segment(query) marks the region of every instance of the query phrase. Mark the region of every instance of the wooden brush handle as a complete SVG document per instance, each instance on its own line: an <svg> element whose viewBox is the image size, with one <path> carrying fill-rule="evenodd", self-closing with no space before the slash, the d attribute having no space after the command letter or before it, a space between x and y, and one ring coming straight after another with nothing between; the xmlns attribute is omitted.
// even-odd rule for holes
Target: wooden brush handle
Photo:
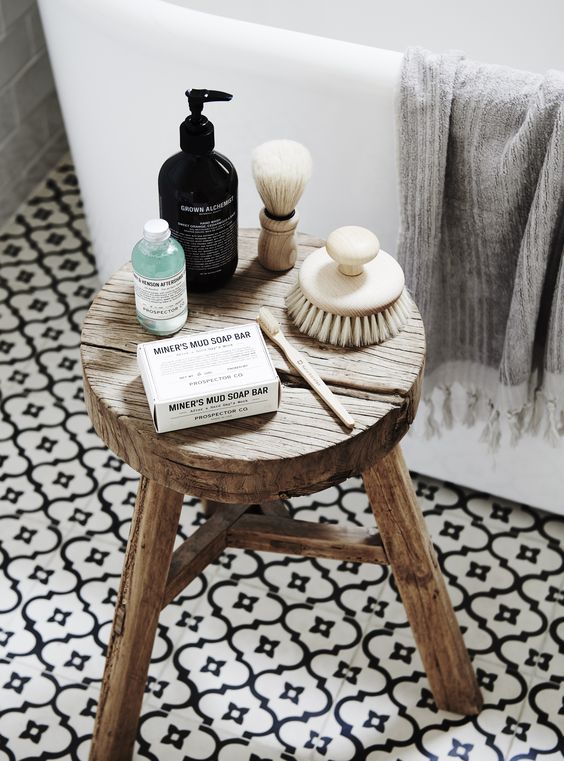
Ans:
<svg viewBox="0 0 564 761"><path fill-rule="evenodd" d="M295 264L297 256L297 243L296 230L299 220L299 214L297 209L291 218L286 220L277 220L269 218L266 214L263 208L258 216L262 228L258 239L258 260L267 269L273 271L283 271L291 269Z"/></svg>
<svg viewBox="0 0 564 761"><path fill-rule="evenodd" d="M339 418L347 427L352 428L355 426L355 421L351 415L327 386L318 374L301 353L296 350L287 340L281 332L271 336L271 338L282 350L290 363L307 382L310 386Z"/></svg>

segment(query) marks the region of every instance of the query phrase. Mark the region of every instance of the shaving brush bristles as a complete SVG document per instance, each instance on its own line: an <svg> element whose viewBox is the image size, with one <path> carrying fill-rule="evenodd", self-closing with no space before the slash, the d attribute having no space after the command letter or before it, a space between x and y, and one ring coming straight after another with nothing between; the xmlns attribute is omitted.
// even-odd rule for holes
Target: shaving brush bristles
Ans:
<svg viewBox="0 0 564 761"><path fill-rule="evenodd" d="M268 214L274 217L286 217L294 211L312 172L312 160L309 151L301 144L295 141L284 139L269 141L260 145L252 153L252 170L257 189Z"/></svg>
<svg viewBox="0 0 564 761"><path fill-rule="evenodd" d="M343 347L360 347L381 343L397 335L407 323L412 310L413 303L405 287L398 299L380 312L363 316L343 316L325 311L308 300L297 282L286 297L286 307L291 318L301 332L321 342Z"/></svg>
<svg viewBox="0 0 564 761"><path fill-rule="evenodd" d="M296 230L299 220L299 214L296 208L298 202L311 175L312 163L309 151L301 144L291 140L273 140L258 146L254 151L252 157L252 169L257 189L265 207L259 213L261 230L258 242L258 260L266 269L274 271L284 271L294 266L297 256L297 241Z"/></svg>

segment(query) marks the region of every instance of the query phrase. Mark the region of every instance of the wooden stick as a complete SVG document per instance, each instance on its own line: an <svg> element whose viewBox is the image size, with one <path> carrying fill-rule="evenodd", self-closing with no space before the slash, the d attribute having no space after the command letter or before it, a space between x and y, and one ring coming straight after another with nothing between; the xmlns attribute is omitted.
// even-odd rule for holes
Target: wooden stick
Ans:
<svg viewBox="0 0 564 761"><path fill-rule="evenodd" d="M363 474L364 485L371 504L387 555L429 680L436 704L439 708L466 715L478 714L482 704L482 696L452 606L433 546L426 527L400 447L396 445L386 456Z"/></svg>
<svg viewBox="0 0 564 761"><path fill-rule="evenodd" d="M168 570L184 496L141 476L117 600L98 706L89 761L129 761L132 755L150 660Z"/></svg>
<svg viewBox="0 0 564 761"><path fill-rule="evenodd" d="M378 535L362 528L346 528L274 516L245 514L227 530L227 546L234 547L315 557L333 558L353 562L366 562L387 564L387 558Z"/></svg>
<svg viewBox="0 0 564 761"><path fill-rule="evenodd" d="M255 507L265 514L272 515L279 515L284 517L288 517L288 509L282 500L274 500L254 505L248 505L248 507ZM203 511L206 517L210 517L216 510L226 508L226 503L223 503L208 499L202 499L201 503ZM229 504L231 510L235 505Z"/></svg>
<svg viewBox="0 0 564 761"><path fill-rule="evenodd" d="M261 511L265 515L284 517L289 518L289 513L288 508L282 500L275 500L268 502L264 502L260 504Z"/></svg>
<svg viewBox="0 0 564 761"><path fill-rule="evenodd" d="M202 526L177 549L173 555L164 592L162 598L162 608L169 604L183 589L223 552L226 546L226 531L248 508L248 506L236 505L224 505L213 501L213 513Z"/></svg>

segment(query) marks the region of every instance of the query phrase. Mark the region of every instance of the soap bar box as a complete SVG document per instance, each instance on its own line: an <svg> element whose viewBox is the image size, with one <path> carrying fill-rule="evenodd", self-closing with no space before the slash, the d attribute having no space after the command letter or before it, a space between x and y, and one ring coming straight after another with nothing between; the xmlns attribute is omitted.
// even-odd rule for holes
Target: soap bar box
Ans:
<svg viewBox="0 0 564 761"><path fill-rule="evenodd" d="M280 400L280 382L271 360L259 326L255 322L215 331L179 335L173 338L138 344L137 360L156 431L160 433L269 412L277 411Z"/></svg>

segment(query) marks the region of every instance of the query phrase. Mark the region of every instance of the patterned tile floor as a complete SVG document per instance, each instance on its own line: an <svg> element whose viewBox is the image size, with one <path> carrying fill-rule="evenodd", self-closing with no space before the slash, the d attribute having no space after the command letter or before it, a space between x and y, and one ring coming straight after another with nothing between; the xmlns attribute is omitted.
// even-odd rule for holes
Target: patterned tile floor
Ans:
<svg viewBox="0 0 564 761"><path fill-rule="evenodd" d="M564 692L564 602L563 521L552 515L413 475L485 697L483 713L470 719L436 710L393 581L385 568L228 550L163 613L156 641L139 731L135 757L157 761L320 761L419 761L425 759L476 761L563 758ZM107 639L136 487L137 475L108 452L91 429L83 404L78 346L80 321L98 285L72 166L64 160L0 233L0 503L0 761L87 758ZM293 511L304 519L370 524L370 510L358 479L306 499L293 501ZM179 540L193 530L203 517L197 500L186 500Z"/></svg>

